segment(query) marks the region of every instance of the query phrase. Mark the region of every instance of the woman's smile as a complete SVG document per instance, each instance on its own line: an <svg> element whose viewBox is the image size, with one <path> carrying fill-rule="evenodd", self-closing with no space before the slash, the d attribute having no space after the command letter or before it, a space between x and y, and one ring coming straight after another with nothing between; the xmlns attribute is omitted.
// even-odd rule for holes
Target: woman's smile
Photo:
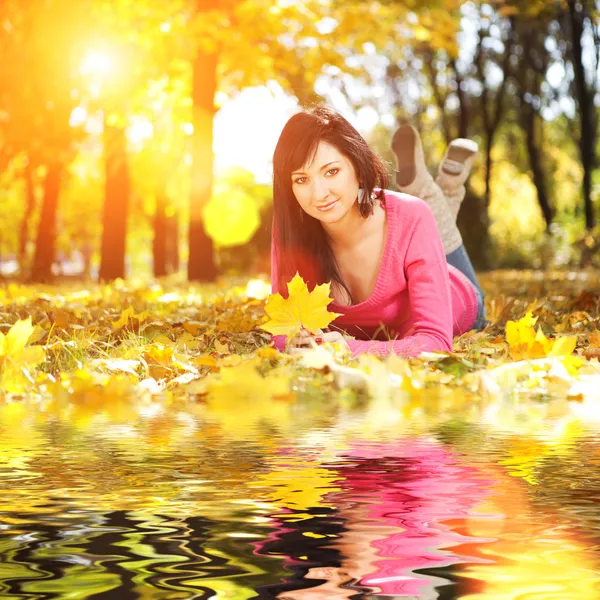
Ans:
<svg viewBox="0 0 600 600"><path fill-rule="evenodd" d="M338 201L337 199L326 204L322 205L316 207L319 211L324 212L331 210L337 205Z"/></svg>

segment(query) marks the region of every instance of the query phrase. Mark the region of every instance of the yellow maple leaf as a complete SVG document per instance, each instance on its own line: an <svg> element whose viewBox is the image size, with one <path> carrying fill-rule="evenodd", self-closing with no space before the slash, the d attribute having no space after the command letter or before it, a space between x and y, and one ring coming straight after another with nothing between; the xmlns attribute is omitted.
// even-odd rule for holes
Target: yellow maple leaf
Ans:
<svg viewBox="0 0 600 600"><path fill-rule="evenodd" d="M35 329L32 325L31 318L24 320L19 320L12 326L6 335L0 332L0 356L5 357L14 357L21 353L25 347L29 338Z"/></svg>
<svg viewBox="0 0 600 600"><path fill-rule="evenodd" d="M35 329L30 318L23 320L17 321L11 328L6 335L0 332L0 389L10 392L21 392L26 382L25 372L29 367L33 367L45 360L45 350L40 346L26 346Z"/></svg>
<svg viewBox="0 0 600 600"><path fill-rule="evenodd" d="M145 347L142 357L147 363L149 375L156 380L162 379L173 374L174 347L165 345L155 342Z"/></svg>
<svg viewBox="0 0 600 600"><path fill-rule="evenodd" d="M577 338L574 336L563 336L555 340L547 356L567 356L571 355L574 351L577 343Z"/></svg>
<svg viewBox="0 0 600 600"><path fill-rule="evenodd" d="M524 317L518 321L508 321L506 325L506 339L509 345L511 359L516 360L543 358L549 356L567 356L573 353L577 342L577 338L564 336L554 340L548 339L541 329L533 329L538 319L533 317L531 311L528 311Z"/></svg>
<svg viewBox="0 0 600 600"><path fill-rule="evenodd" d="M518 344L524 343L528 343L533 340L535 336L533 328L538 319L533 317L531 312L527 312L525 316L518 321L508 321L506 325L506 339L511 347Z"/></svg>
<svg viewBox="0 0 600 600"><path fill-rule="evenodd" d="M339 314L327 311L327 306L331 303L330 292L330 283L325 283L315 287L313 291L309 292L306 284L298 273L287 285L289 294L288 298L284 299L279 293L270 295L265 306L266 313L271 319L260 327L274 335L285 335L291 338L298 334L303 327L313 334L317 334L318 330L327 327Z"/></svg>

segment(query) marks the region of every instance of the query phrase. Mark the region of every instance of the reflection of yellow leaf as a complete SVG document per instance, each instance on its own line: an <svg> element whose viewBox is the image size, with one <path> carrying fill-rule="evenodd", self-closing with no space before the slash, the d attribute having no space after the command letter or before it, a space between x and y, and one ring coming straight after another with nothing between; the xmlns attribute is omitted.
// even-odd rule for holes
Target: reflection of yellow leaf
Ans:
<svg viewBox="0 0 600 600"><path fill-rule="evenodd" d="M246 398L255 400L259 397L264 398L271 397L284 396L289 393L289 381L287 377L271 375L265 378L261 376L255 367L254 361L247 361L235 366L222 368L220 374L220 379L212 382L211 391L219 391L231 397Z"/></svg>
<svg viewBox="0 0 600 600"><path fill-rule="evenodd" d="M291 416L289 400L294 399L290 394L289 375L285 372L272 371L267 377L263 377L255 367L261 362L256 358L234 366L222 367L219 375L210 375L206 380L208 395L206 401L209 412L231 436L245 438L253 427L262 426L267 422L280 426L290 420Z"/></svg>
<svg viewBox="0 0 600 600"><path fill-rule="evenodd" d="M308 511L312 509L332 506L324 497L328 494L339 491L340 488L336 485L339 481L339 476L334 471L295 456L286 456L283 460L275 458L267 462L268 470L260 474L250 483L248 487L261 489L261 495L279 508L290 509L292 513L283 517L288 521L297 521L310 518ZM307 535L314 537L323 537L309 532Z"/></svg>
<svg viewBox="0 0 600 600"><path fill-rule="evenodd" d="M315 335L319 329L325 328L339 315L328 311L327 307L333 300L329 297L330 291L330 284L326 283L315 287L313 291L309 292L305 282L297 273L288 285L289 296L286 300L279 294L273 294L268 298L265 309L270 319L267 323L261 326L265 330L274 335L286 335L291 338L295 336L303 327Z"/></svg>

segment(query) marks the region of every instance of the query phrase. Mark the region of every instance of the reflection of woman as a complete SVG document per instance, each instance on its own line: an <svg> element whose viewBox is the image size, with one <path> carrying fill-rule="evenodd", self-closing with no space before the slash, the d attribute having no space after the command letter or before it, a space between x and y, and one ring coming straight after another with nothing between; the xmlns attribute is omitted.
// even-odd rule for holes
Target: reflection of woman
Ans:
<svg viewBox="0 0 600 600"><path fill-rule="evenodd" d="M387 176L385 167L356 130L339 114L323 106L293 116L283 129L274 154L274 218L272 268L272 290L285 293L287 284L297 271L310 286L331 281L334 301L329 307L340 315L333 324L359 339L348 342L353 353L368 352L383 355L393 352L411 357L425 351L452 350L452 336L485 324L483 297L465 252L453 265L448 264L436 219L430 205L416 197L386 190ZM413 138L410 144L405 141L396 150L406 149L418 181L424 181L420 160L423 156ZM331 332L323 339L345 343L339 332ZM455 224L455 217L447 203L445 220ZM396 341L369 341L373 339L391 339Z"/></svg>
<svg viewBox="0 0 600 600"><path fill-rule="evenodd" d="M454 553L450 547L478 540L463 537L444 524L446 520L463 520L485 494L481 481L475 478L472 470L457 465L445 448L433 443L406 439L396 445L380 444L362 444L354 446L351 451L351 462L342 464L337 470L343 478L338 484L344 490L327 499L336 505L346 520L346 531L336 546L346 558L341 566L364 587L379 590L376 597L437 598L436 586L448 584L448 580L436 577L432 574L447 572L449 566L478 560Z"/></svg>
<svg viewBox="0 0 600 600"><path fill-rule="evenodd" d="M432 442L406 439L393 444L355 444L341 460L330 467L341 477L335 484L342 490L327 495L325 500L336 507L335 517L322 521L290 523L287 531L282 530L275 539L260 545L260 553L289 554L286 566L294 571L295 578L286 580L283 587L270 587L278 599L299 600L323 598L350 598L361 590L371 594L363 598L432 599L446 597L441 590L450 588L448 578L459 564L480 562L477 558L452 552L452 546L474 543L481 540L461 535L443 522L451 519L456 527L486 493L485 483L477 479L473 470L457 465L446 448ZM456 586L463 586L462 592L473 592L475 582L466 579L461 583L460 577ZM337 530L330 530L331 524L337 524ZM304 552L305 560L298 560Z"/></svg>

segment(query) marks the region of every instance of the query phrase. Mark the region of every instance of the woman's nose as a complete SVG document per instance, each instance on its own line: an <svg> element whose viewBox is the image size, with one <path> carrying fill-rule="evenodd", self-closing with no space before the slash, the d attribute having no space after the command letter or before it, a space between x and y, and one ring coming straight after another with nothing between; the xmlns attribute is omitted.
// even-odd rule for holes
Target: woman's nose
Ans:
<svg viewBox="0 0 600 600"><path fill-rule="evenodd" d="M329 195L329 188L326 181L320 181L316 180L313 189L313 193L315 200L320 201L328 197Z"/></svg>

